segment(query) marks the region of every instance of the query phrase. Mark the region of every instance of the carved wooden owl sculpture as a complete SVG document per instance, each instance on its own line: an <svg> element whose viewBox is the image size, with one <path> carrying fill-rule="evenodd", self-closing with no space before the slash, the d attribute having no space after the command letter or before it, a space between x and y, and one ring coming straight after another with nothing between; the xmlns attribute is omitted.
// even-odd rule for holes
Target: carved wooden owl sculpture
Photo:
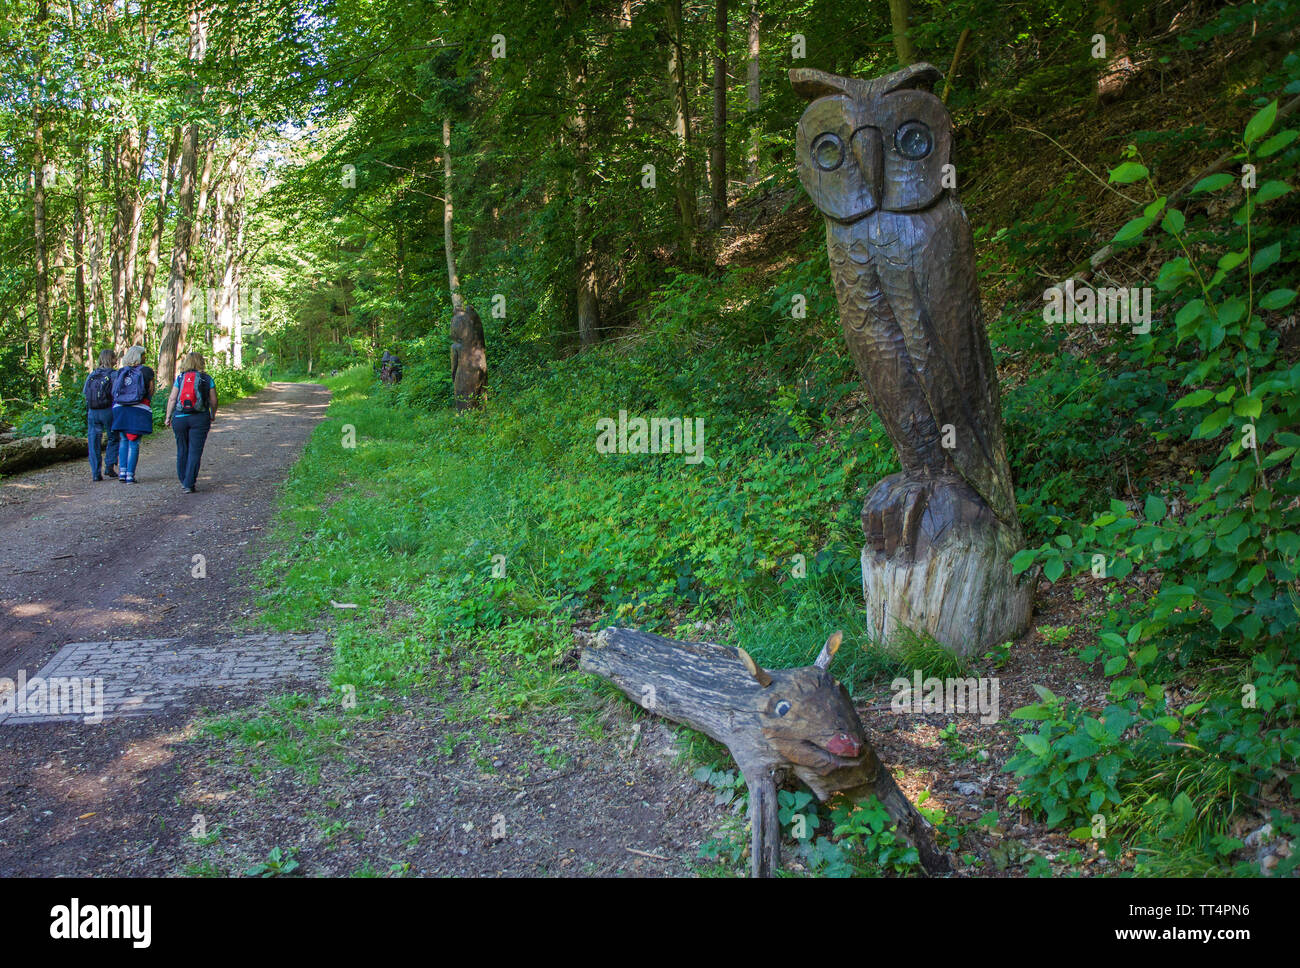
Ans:
<svg viewBox="0 0 1300 968"><path fill-rule="evenodd" d="M879 554L911 560L969 527L1004 531L1006 542L1017 543L1020 531L1011 476L1006 457L997 381L977 291L972 231L951 183L952 123L943 102L929 90L941 74L930 64L917 64L884 77L865 81L802 68L789 71L795 91L811 101L797 126L797 157L800 180L826 221L828 254L847 343L904 470L879 482L868 495L862 514L869 547Z"/></svg>

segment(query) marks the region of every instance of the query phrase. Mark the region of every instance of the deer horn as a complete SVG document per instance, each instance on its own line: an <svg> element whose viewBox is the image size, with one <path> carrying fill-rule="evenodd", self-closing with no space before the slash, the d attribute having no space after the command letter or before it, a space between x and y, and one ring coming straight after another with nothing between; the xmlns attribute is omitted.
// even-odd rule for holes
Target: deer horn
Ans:
<svg viewBox="0 0 1300 968"><path fill-rule="evenodd" d="M824 670L828 669L834 656L840 647L843 636L842 631L836 631L828 637L814 663L819 668Z"/></svg>
<svg viewBox="0 0 1300 968"><path fill-rule="evenodd" d="M738 655L748 671L759 683L764 688L770 686L773 680L771 676L757 664L749 654L742 648L737 648Z"/></svg>

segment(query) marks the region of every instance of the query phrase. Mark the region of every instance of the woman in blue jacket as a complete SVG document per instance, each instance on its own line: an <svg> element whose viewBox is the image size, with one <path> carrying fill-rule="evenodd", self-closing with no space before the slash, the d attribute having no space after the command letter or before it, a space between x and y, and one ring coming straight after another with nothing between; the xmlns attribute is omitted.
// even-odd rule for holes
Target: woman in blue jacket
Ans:
<svg viewBox="0 0 1300 968"><path fill-rule="evenodd" d="M112 428L122 434L119 457L119 480L124 483L135 484L135 472L140 446L140 438L152 432L152 419L151 399L154 388L155 374L150 367L143 365L144 347L135 344L124 353L121 366L114 375Z"/></svg>

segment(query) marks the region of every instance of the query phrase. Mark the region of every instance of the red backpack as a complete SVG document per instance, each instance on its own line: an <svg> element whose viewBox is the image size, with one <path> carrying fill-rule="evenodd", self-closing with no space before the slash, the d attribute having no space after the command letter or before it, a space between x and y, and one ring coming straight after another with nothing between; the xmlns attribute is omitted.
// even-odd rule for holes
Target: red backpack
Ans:
<svg viewBox="0 0 1300 968"><path fill-rule="evenodd" d="M200 394L200 371L191 370L182 375L178 406L179 412L189 414L206 410L206 405Z"/></svg>

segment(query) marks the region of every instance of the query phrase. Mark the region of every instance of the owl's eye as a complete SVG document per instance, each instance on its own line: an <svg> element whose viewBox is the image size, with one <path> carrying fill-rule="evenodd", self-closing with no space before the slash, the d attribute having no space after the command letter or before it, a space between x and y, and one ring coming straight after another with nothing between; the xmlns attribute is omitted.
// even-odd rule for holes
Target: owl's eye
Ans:
<svg viewBox="0 0 1300 968"><path fill-rule="evenodd" d="M917 121L910 121L903 124L896 130L894 140L896 149L904 157L911 160L919 160L929 154L933 146L933 140L930 130L924 123Z"/></svg>
<svg viewBox="0 0 1300 968"><path fill-rule="evenodd" d="M774 709L777 716L784 716L791 710L791 703L786 700L781 700L776 705Z"/></svg>
<svg viewBox="0 0 1300 968"><path fill-rule="evenodd" d="M830 171L839 167L844 158L844 149L842 140L836 135L832 133L825 133L818 136L811 148L811 155L817 167L826 171Z"/></svg>

